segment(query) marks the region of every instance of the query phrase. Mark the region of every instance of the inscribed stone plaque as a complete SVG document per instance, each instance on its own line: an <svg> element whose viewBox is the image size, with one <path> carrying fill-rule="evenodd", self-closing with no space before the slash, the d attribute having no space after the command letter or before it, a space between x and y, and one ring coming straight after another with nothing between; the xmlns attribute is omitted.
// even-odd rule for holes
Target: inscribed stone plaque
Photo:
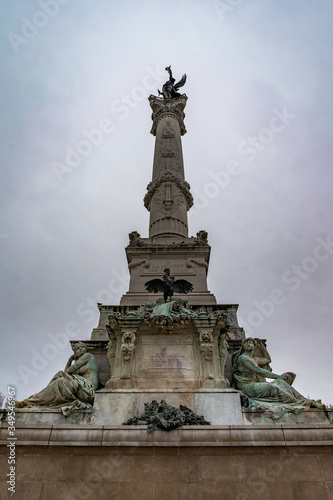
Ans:
<svg viewBox="0 0 333 500"><path fill-rule="evenodd" d="M159 335L147 336L141 336L136 359L136 376L146 378L194 378L193 342L193 336Z"/></svg>

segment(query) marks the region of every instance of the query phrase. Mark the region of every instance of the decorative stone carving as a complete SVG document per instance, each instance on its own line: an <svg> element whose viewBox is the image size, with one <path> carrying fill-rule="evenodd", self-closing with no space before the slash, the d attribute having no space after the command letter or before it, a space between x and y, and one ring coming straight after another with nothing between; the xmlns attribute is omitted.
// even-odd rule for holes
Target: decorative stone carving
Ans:
<svg viewBox="0 0 333 500"><path fill-rule="evenodd" d="M225 367L227 362L229 353L228 348L228 343L226 339L226 333L222 332L221 332L219 336L218 343L220 362L221 375L224 379L225 369Z"/></svg>
<svg viewBox="0 0 333 500"><path fill-rule="evenodd" d="M134 232L129 233L129 246L145 246L145 242L140 238L140 234L136 231L132 231Z"/></svg>
<svg viewBox="0 0 333 500"><path fill-rule="evenodd" d="M128 268L131 270L132 269L134 269L142 265L146 268L149 268L150 264L150 259L133 259L133 261L128 264Z"/></svg>
<svg viewBox="0 0 333 500"><path fill-rule="evenodd" d="M214 379L212 360L213 352L213 337L211 332L207 331L200 331L199 336L199 342L202 359L203 377L206 379Z"/></svg>
<svg viewBox="0 0 333 500"><path fill-rule="evenodd" d="M112 377L114 369L115 361L116 350L117 344L117 340L116 336L115 331L111 329L109 325L105 325L109 336L109 342L107 346L107 357L110 367L110 377Z"/></svg>
<svg viewBox="0 0 333 500"><path fill-rule="evenodd" d="M190 187L189 183L176 176L170 172L165 172L164 174L154 181L150 182L147 186L147 192L144 198L144 205L149 212L151 208L151 201L154 195L163 183L169 182L173 183L177 186L184 197L186 201L186 207L188 211L193 205L193 197L190 191Z"/></svg>
<svg viewBox="0 0 333 500"><path fill-rule="evenodd" d="M287 410L297 413L302 410L305 410L311 407L320 409L324 409L325 407L320 400L315 401L304 397L293 388L292 384L296 376L293 372L287 372L279 375L261 367L269 364L270 358L258 358L254 356L259 339L247 338L242 341L241 348L235 353L234 358L233 376L235 387L243 393L248 399L248 406L252 411L261 412L274 420L280 419ZM272 382L262 381L267 378L276 379Z"/></svg>
<svg viewBox="0 0 333 500"><path fill-rule="evenodd" d="M94 400L95 391L98 387L98 366L94 356L87 352L87 346L82 342L77 342L73 348L74 354L69 358L64 371L60 371L53 377L48 386L36 394L22 401L16 401L16 408L30 408L35 407L56 408L60 408L65 417L78 410L88 409L92 409L92 404Z"/></svg>
<svg viewBox="0 0 333 500"><path fill-rule="evenodd" d="M185 116L184 109L186 105L187 97L184 93L179 98L170 101L166 101L156 96L150 95L148 99L151 107L153 111L152 116L153 123L151 131L152 135L156 136L157 126L160 118L169 116L178 120L180 128L181 135L183 135L187 132L184 124L184 120Z"/></svg>
<svg viewBox="0 0 333 500"><path fill-rule="evenodd" d="M147 325L153 328L167 332L170 332L176 330L180 330L187 326L192 319L196 317L195 313L189 309L184 301L178 300L172 300L174 301L157 303L154 307L151 313L146 314L144 320Z"/></svg>
<svg viewBox="0 0 333 500"><path fill-rule="evenodd" d="M121 379L131 379L131 371L133 355L134 353L136 336L134 332L125 332L122 337L121 351L122 357L122 368Z"/></svg>
<svg viewBox="0 0 333 500"><path fill-rule="evenodd" d="M207 246L208 244L208 234L206 231L202 230L198 232L197 232L195 240L196 240L196 244L202 246Z"/></svg>
<svg viewBox="0 0 333 500"><path fill-rule="evenodd" d="M207 269L208 268L208 264L207 263L204 259L199 259L188 258L187 257L186 262L187 267L193 267L193 264L195 264L199 266L199 267L203 267Z"/></svg>
<svg viewBox="0 0 333 500"><path fill-rule="evenodd" d="M184 405L180 405L178 409L168 404L163 400L159 403L155 399L150 403L145 403L144 405L145 409L142 415L128 419L123 425L148 425L147 431L152 432L156 427L163 430L168 431L184 426L191 425L210 425L210 422L206 421L203 416L198 415L190 409Z"/></svg>
<svg viewBox="0 0 333 500"><path fill-rule="evenodd" d="M222 329L223 329L227 328L228 322L227 315L225 311L221 311L217 310L219 311L215 311L211 314L211 318L215 318L216 320L216 326L217 326Z"/></svg>
<svg viewBox="0 0 333 500"><path fill-rule="evenodd" d="M200 335L200 350L202 355L205 360L210 361L211 361L212 357L213 349L213 338L211 333L209 332L201 332Z"/></svg>
<svg viewBox="0 0 333 500"><path fill-rule="evenodd" d="M122 318L124 316L118 311L114 312L112 311L108 316L110 328L113 330L118 326L118 320Z"/></svg>

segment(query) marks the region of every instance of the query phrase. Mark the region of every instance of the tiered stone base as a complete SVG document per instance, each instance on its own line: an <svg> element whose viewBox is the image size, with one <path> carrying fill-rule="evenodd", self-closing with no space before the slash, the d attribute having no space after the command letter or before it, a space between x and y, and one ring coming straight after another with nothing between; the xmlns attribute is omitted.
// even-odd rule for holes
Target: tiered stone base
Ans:
<svg viewBox="0 0 333 500"><path fill-rule="evenodd" d="M333 425L311 426L233 426L189 427L170 432L155 431L148 435L146 427L104 426L17 426L16 494L12 496L17 500L84 500L120 499L133 500L243 500L258 499L281 500L330 500L333 494ZM0 485L0 498L9 498L5 474L8 468L7 430L3 428L1 436L0 461L3 472Z"/></svg>

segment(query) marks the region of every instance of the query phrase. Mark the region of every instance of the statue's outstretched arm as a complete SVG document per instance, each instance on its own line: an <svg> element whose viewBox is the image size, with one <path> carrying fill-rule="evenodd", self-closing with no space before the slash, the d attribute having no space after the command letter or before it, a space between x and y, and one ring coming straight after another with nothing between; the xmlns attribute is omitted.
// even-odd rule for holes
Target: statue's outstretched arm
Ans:
<svg viewBox="0 0 333 500"><path fill-rule="evenodd" d="M170 79L172 79L172 74L171 65L165 68L166 70L169 74Z"/></svg>

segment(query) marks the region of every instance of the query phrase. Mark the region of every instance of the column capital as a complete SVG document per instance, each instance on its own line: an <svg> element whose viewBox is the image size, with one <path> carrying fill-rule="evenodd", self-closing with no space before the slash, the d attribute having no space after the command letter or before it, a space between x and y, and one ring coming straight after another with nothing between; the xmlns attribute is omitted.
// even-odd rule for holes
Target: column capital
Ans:
<svg viewBox="0 0 333 500"><path fill-rule="evenodd" d="M151 131L152 135L156 136L157 125L161 117L169 115L178 120L181 134L182 135L186 134L186 129L184 123L185 114L184 111L188 97L184 94L177 99L165 100L164 98L160 98L153 95L150 95L148 99L153 112L152 117L153 123Z"/></svg>

